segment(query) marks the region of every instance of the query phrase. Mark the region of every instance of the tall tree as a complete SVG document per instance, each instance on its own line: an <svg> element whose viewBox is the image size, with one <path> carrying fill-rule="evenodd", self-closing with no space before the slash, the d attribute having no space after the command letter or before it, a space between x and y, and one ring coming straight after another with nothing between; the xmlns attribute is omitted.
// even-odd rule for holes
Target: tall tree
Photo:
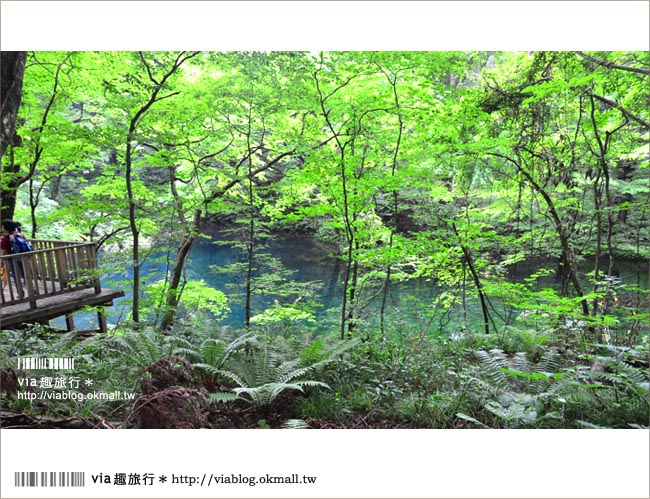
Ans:
<svg viewBox="0 0 650 499"><path fill-rule="evenodd" d="M1 100L0 111L2 118L1 122L2 124L0 135L0 160L4 155L9 144L13 144L19 139L15 136L16 120L22 97L23 75L24 75L27 52L6 52L4 51L0 53L1 73L0 84Z"/></svg>
<svg viewBox="0 0 650 499"><path fill-rule="evenodd" d="M23 77L25 69L27 52L0 52L1 79L0 90L1 101L0 110L1 121L0 138L0 161L4 156L8 146L21 146L20 138L16 133L16 121L22 98ZM15 177L18 173L16 164L12 160L6 165L3 161L1 173L0 214L2 219L13 217L15 206L15 190L18 186L9 186L6 177Z"/></svg>

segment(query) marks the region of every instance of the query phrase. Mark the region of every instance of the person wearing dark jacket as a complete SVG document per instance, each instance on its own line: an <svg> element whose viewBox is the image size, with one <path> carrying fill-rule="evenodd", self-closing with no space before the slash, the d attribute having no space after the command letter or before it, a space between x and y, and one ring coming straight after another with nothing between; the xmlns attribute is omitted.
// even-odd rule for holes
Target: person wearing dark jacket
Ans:
<svg viewBox="0 0 650 499"><path fill-rule="evenodd" d="M3 235L0 241L0 256L13 254L11 242L11 236L22 235L20 232L21 227L20 223L9 219L4 219L1 223ZM25 276L22 262L11 259L7 265L9 272L13 277L20 300L24 297L23 282Z"/></svg>

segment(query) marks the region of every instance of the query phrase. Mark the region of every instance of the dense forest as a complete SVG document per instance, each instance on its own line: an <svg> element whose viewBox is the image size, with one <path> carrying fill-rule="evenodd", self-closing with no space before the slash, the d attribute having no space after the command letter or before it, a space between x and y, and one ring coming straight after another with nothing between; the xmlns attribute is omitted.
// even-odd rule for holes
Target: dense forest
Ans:
<svg viewBox="0 0 650 499"><path fill-rule="evenodd" d="M111 287L125 290L127 313L112 321L109 333L81 336L38 323L2 332L3 426L169 428L648 428L650 405L650 53L646 52L6 52L2 54L2 129L1 218L20 221L26 236L37 239L96 242L101 273L112 276ZM15 369L17 357L75 357L75 377L92 381L75 400L32 400L19 397L25 373ZM272 242L299 238L316 245L337 262L332 302L321 302L324 279L301 281L269 247ZM238 261L189 273L187 264L197 246L237 248ZM223 274L233 276L237 285L218 290L208 276ZM134 394L133 400L82 397L93 392ZM241 323L226 322L237 306ZM152 260L161 271L148 272Z"/></svg>

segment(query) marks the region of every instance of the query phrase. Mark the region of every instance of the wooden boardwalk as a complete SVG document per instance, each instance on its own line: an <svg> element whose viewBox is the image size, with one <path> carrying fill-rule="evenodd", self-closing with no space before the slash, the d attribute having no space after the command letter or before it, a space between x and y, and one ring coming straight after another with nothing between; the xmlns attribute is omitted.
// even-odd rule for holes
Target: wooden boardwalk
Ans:
<svg viewBox="0 0 650 499"><path fill-rule="evenodd" d="M87 306L111 306L113 300L124 295L123 291L105 290L97 293L92 289L84 289L58 295L45 297L37 300L37 307L32 309L28 301L11 305L3 305L0 309L0 328L11 328L27 323L44 323L61 316L67 316ZM100 321L100 330L105 328Z"/></svg>
<svg viewBox="0 0 650 499"><path fill-rule="evenodd" d="M0 257L0 266L3 270L2 289L0 296L0 329L16 327L22 324L35 323L46 324L49 320L65 315L68 331L75 329L71 314L87 306L98 307L99 330L106 332L106 321L102 308L112 305L113 300L124 295L123 291L101 290L95 252L95 244L63 241L31 240L35 251Z"/></svg>

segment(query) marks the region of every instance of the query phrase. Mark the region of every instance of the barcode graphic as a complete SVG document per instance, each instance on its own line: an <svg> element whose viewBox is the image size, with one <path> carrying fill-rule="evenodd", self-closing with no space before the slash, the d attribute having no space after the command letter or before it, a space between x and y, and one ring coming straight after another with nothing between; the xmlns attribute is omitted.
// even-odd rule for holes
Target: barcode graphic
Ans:
<svg viewBox="0 0 650 499"><path fill-rule="evenodd" d="M36 358L32 357L18 358L18 369L47 369L70 370L74 369L74 358L48 358L40 357Z"/></svg>
<svg viewBox="0 0 650 499"><path fill-rule="evenodd" d="M85 472L15 472L15 487L85 487Z"/></svg>

